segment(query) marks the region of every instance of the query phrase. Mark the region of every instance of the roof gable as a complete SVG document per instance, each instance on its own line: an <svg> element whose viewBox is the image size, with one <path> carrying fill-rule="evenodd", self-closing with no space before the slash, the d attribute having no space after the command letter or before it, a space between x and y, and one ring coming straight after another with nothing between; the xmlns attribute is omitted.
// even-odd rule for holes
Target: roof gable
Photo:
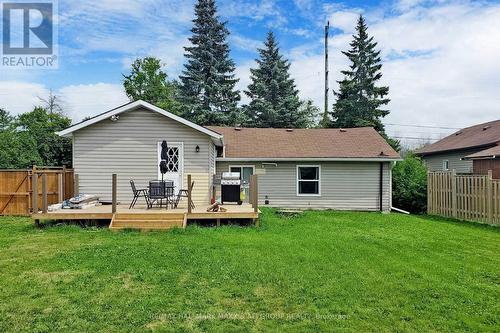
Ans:
<svg viewBox="0 0 500 333"><path fill-rule="evenodd" d="M101 121L128 111L134 110L140 108L146 109L150 111L158 113L173 120L183 124L207 135L218 141L222 146L222 135L202 126L196 124L144 101L139 100L121 106L100 114L89 119L85 120L57 133L59 136L68 136L74 132L91 125Z"/></svg>
<svg viewBox="0 0 500 333"><path fill-rule="evenodd" d="M392 160L400 159L399 155L372 127L341 129L290 129L256 128L208 127L213 130L224 135L225 149L225 159L256 160L281 160L285 159L292 160L319 160L338 159L353 160L360 159L381 160L385 159Z"/></svg>
<svg viewBox="0 0 500 333"><path fill-rule="evenodd" d="M466 149L470 148L492 146L499 142L500 142L500 120L484 123L465 128L458 131L432 144L417 150L417 154L421 155L432 154L441 152Z"/></svg>

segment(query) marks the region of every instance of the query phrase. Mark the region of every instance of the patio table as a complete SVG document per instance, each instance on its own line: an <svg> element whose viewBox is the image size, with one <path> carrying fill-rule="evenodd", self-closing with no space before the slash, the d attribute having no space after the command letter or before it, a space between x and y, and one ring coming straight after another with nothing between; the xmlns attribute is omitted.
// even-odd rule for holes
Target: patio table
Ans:
<svg viewBox="0 0 500 333"><path fill-rule="evenodd" d="M164 207L163 206L163 200L166 200L166 205L164 206L168 209L169 203L173 208L174 201L173 199L174 195L174 191L175 187L172 181L160 181L156 180L149 182L148 190L148 194L150 205L149 203L148 209L153 208L153 204L159 201L160 208Z"/></svg>

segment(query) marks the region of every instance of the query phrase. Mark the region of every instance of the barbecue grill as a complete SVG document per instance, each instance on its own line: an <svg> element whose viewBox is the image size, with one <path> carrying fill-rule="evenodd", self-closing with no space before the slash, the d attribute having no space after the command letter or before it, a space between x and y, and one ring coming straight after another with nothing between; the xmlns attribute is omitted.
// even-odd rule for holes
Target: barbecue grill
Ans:
<svg viewBox="0 0 500 333"><path fill-rule="evenodd" d="M221 203L224 204L224 202L235 202L241 205L242 203L240 196L241 188L240 172L223 172L221 179Z"/></svg>

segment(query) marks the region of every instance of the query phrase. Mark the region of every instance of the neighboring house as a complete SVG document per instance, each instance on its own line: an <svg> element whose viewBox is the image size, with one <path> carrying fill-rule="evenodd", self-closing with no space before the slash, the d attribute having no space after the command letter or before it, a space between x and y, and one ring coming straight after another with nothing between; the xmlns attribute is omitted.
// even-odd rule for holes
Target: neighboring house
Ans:
<svg viewBox="0 0 500 333"><path fill-rule="evenodd" d="M429 171L449 171L454 170L458 173L473 173L475 168L478 170L478 166L484 162L473 162L476 160L486 158L493 159L496 157L495 152L498 148L500 141L500 120L498 120L477 125L462 129L432 144L417 150L417 155L421 156L428 167Z"/></svg>
<svg viewBox="0 0 500 333"><path fill-rule="evenodd" d="M73 138L73 166L79 177L79 192L97 194L106 199L111 198L111 173L118 174L118 201L125 202L131 200L130 178L140 187L145 188L149 181L161 178L158 168L161 142L167 139L169 150L169 172L165 175L165 179L173 180L177 188L186 188L186 175L191 174L194 181L193 200L201 204L209 204L216 182L217 176L226 171L239 171L245 184L253 173L259 175L259 201L261 205L291 208L323 208L353 210L389 210L391 206L391 167L400 157L373 128L334 129L279 129L202 127L143 101L136 101L106 112L61 131L59 135Z"/></svg>
<svg viewBox="0 0 500 333"><path fill-rule="evenodd" d="M466 156L465 159L473 161L473 173L485 175L491 170L493 179L500 179L500 144L491 148Z"/></svg>

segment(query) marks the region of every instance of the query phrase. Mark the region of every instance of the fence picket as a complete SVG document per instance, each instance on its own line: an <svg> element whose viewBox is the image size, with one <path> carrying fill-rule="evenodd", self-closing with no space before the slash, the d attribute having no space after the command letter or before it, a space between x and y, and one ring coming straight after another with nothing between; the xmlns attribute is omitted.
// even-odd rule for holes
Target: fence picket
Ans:
<svg viewBox="0 0 500 333"><path fill-rule="evenodd" d="M454 172L428 172L428 213L431 214L460 219L492 224L500 224L500 180L494 180L490 175L486 176L482 175L458 175Z"/></svg>
<svg viewBox="0 0 500 333"><path fill-rule="evenodd" d="M33 173L39 176L46 174L47 204L59 203L62 196L66 200L73 195L73 170L60 168L51 168L33 167L33 169L15 170L0 170L0 215L29 215L32 209L33 195L37 196L38 202L42 202L42 182L38 181L34 185L32 177ZM60 186L61 170L64 170L63 175L65 178L64 186ZM62 190L65 194L59 194ZM36 188L32 187L36 184Z"/></svg>

